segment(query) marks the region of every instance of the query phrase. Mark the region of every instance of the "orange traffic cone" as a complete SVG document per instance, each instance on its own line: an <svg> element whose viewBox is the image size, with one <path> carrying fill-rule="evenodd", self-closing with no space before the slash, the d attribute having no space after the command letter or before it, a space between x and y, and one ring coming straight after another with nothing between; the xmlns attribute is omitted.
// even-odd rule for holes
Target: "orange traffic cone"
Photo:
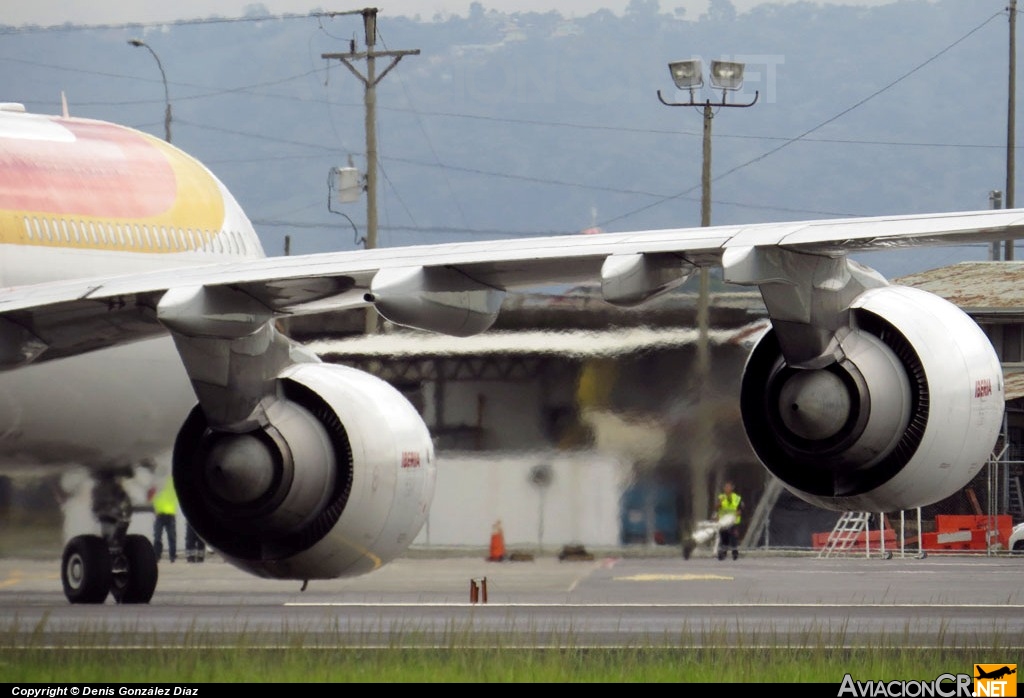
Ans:
<svg viewBox="0 0 1024 698"><path fill-rule="evenodd" d="M504 537L501 522L500 519L493 524L490 542L490 548L489 561L503 561L506 556Z"/></svg>

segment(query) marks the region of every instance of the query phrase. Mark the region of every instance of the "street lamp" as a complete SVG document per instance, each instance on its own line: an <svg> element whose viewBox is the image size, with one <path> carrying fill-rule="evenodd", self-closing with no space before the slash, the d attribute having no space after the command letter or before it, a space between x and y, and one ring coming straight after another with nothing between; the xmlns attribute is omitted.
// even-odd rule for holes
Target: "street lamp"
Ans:
<svg viewBox="0 0 1024 698"><path fill-rule="evenodd" d="M758 101L759 92L755 92L753 100L748 103L727 103L727 92L741 89L743 83L744 63L715 60L711 62L710 79L712 87L722 90L721 102L712 103L708 98L702 103L696 100L694 91L704 86L702 64L699 59L672 62L667 65L677 89L689 91L690 97L689 102L669 102L662 96L661 89L657 92L660 101L667 106L680 106L703 107L703 149L701 226L710 226L711 184L711 127L715 109L726 107L751 107Z"/></svg>
<svg viewBox="0 0 1024 698"><path fill-rule="evenodd" d="M150 46L140 39L131 39L127 42L134 47L144 47L149 51L156 61L162 77L163 84L165 95L165 118L164 122L165 130L165 139L169 144L171 141L171 105L169 99L169 94L166 75L161 62L157 54Z"/></svg>
<svg viewBox="0 0 1024 698"><path fill-rule="evenodd" d="M727 103L727 93L741 89L743 83L744 63L714 60L710 67L710 80L712 87L722 91L721 101L713 103L709 98L699 103L694 92L704 87L702 60L697 59L669 62L669 70L676 88L689 91L689 102L669 102L663 96L660 89L657 93L659 100L667 106L682 106L701 107L703 114L703 140L701 226L706 227L711 225L711 126L716 108L754 106L760 94L756 91L753 100L748 103ZM707 266L702 264L699 270L699 289L697 313L698 334L696 372L698 401L697 416L697 437L694 442L691 466L693 473L691 488L694 519L707 519L707 475L710 471L712 418L708 404L710 376L709 321L709 271Z"/></svg>

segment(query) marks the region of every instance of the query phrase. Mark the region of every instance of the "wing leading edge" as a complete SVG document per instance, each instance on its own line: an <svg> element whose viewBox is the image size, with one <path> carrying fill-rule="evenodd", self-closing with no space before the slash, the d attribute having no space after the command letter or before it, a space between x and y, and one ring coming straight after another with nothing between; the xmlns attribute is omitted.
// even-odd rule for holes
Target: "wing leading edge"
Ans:
<svg viewBox="0 0 1024 698"><path fill-rule="evenodd" d="M807 254L834 257L857 251L984 242L1024 237L1024 209L934 214L644 231L417 246L258 259L10 288L0 291L0 369L83 353L164 333L156 308L168 290L187 287L224 288L250 296L275 316L345 311L373 304L394 321L463 336L484 330L490 323L417 322L418 305L400 305L399 318L388 315L397 294L434 293L429 302L460 308L480 301L489 313L506 290L565 283L601 282L609 302L636 303L684 280L697 266L721 266L726 251L776 247ZM397 277L420 279L396 285L389 281Z"/></svg>

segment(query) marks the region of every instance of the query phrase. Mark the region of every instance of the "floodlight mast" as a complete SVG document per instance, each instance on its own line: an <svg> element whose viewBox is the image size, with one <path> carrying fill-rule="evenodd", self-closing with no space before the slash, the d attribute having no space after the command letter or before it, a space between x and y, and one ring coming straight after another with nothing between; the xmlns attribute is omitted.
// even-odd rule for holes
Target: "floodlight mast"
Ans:
<svg viewBox="0 0 1024 698"><path fill-rule="evenodd" d="M703 107L703 134L701 226L706 227L711 225L711 127L715 107L752 107L758 100L759 92L755 92L753 100L748 103L727 103L727 92L737 90L742 86L744 64L724 61L712 61L710 75L712 87L722 90L721 102L714 103L707 99L702 103L696 101L694 91L704 86L702 62L697 59L669 63L669 71L677 88L690 91L689 102L668 102L659 89L657 93L660 101L667 106ZM711 461L712 416L707 405L710 378L709 315L710 282L708 267L702 264L699 268L699 289L697 311L698 339L695 376L697 381L698 407L697 437L691 459L691 489L693 510L691 514L698 520L707 518L707 496L703 489L706 485Z"/></svg>
<svg viewBox="0 0 1024 698"><path fill-rule="evenodd" d="M660 101L667 106L703 107L703 148L701 226L710 226L711 200L711 127L715 108L730 107L739 107L743 108L753 106L759 98L759 91L755 91L754 99L748 103L727 103L727 92L742 88L744 63L721 61L712 61L710 75L712 86L722 90L721 102L712 103L708 98L702 103L696 101L694 91L703 87L702 62L697 59L669 63L670 73L677 88L688 90L691 98L688 102L668 102L658 89L657 94Z"/></svg>

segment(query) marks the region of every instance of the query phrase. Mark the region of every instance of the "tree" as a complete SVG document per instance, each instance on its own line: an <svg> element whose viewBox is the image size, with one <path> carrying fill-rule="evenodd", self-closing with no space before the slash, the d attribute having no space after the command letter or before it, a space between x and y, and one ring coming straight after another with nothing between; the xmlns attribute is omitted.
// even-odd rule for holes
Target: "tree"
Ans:
<svg viewBox="0 0 1024 698"><path fill-rule="evenodd" d="M706 17L713 22L730 22L736 20L737 12L731 0L710 0Z"/></svg>

